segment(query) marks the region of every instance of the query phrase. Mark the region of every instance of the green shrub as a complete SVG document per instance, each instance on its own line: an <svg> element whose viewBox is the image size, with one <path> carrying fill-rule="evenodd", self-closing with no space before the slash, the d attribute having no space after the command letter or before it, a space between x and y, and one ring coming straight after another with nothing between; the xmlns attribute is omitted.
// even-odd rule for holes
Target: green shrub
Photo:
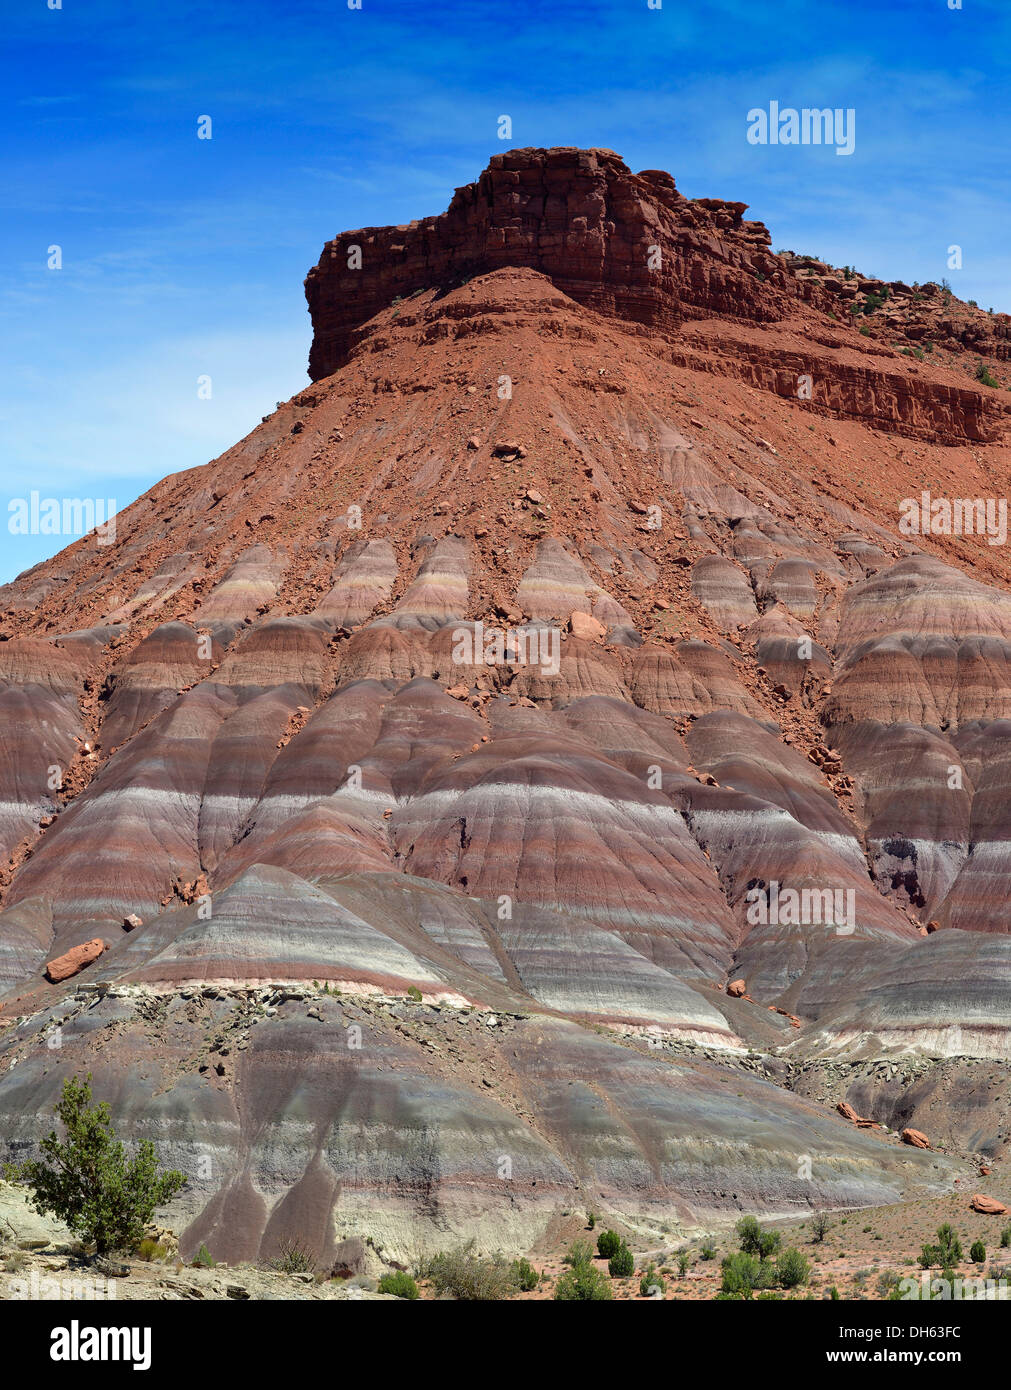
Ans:
<svg viewBox="0 0 1011 1390"><path fill-rule="evenodd" d="M416 1301L419 1297L418 1285L412 1276L405 1271L395 1271L382 1275L378 1282L378 1292L385 1294L392 1295L398 1298Z"/></svg>
<svg viewBox="0 0 1011 1390"><path fill-rule="evenodd" d="M442 1252L429 1259L423 1273L432 1283L437 1294L448 1294L461 1301L492 1301L508 1298L517 1291L511 1267L499 1253L489 1258L476 1254L473 1240L454 1250Z"/></svg>
<svg viewBox="0 0 1011 1390"><path fill-rule="evenodd" d="M980 361L977 366L976 373L976 378L980 383L990 387L997 387L999 384L998 380L984 363Z"/></svg>
<svg viewBox="0 0 1011 1390"><path fill-rule="evenodd" d="M65 1083L55 1111L66 1132L66 1141L61 1141L54 1130L40 1143L42 1157L15 1166L16 1177L30 1188L35 1209L61 1219L84 1243L93 1243L99 1255L115 1250L133 1250L139 1245L157 1207L169 1201L186 1183L186 1175L176 1171L159 1171L153 1144L147 1140L140 1142L135 1158L127 1159L122 1143L114 1136L107 1103L92 1105L91 1074L83 1081L71 1077Z"/></svg>
<svg viewBox="0 0 1011 1390"><path fill-rule="evenodd" d="M742 1250L726 1256L721 1264L721 1292L733 1298L750 1299L755 1291L768 1286L771 1281L771 1269L754 1254Z"/></svg>
<svg viewBox="0 0 1011 1390"><path fill-rule="evenodd" d="M614 1230L608 1229L599 1234L597 1238L597 1252L600 1257L609 1259L616 1253L622 1243L620 1236Z"/></svg>
<svg viewBox="0 0 1011 1390"><path fill-rule="evenodd" d="M528 1292L536 1288L541 1277L525 1257L513 1261L510 1268L513 1281L521 1291Z"/></svg>
<svg viewBox="0 0 1011 1390"><path fill-rule="evenodd" d="M954 1294L954 1283L956 1276L955 1272L952 1268L944 1267L940 1274L930 1281L930 1287L927 1293L928 1300L950 1300ZM938 1280L948 1287L935 1290L934 1285Z"/></svg>
<svg viewBox="0 0 1011 1390"><path fill-rule="evenodd" d="M703 1260L711 1260L715 1258L716 1254L716 1250L715 1246L712 1242L707 1240L699 1248L699 1257Z"/></svg>
<svg viewBox="0 0 1011 1390"><path fill-rule="evenodd" d="M145 1262L160 1261L164 1259L167 1253L166 1247L161 1245L151 1238L145 1237L137 1247L136 1254L139 1259Z"/></svg>
<svg viewBox="0 0 1011 1390"><path fill-rule="evenodd" d="M796 1248L788 1248L779 1255L776 1265L776 1279L782 1288L792 1288L807 1282L810 1272L810 1263Z"/></svg>
<svg viewBox="0 0 1011 1390"><path fill-rule="evenodd" d="M594 1251L591 1242L578 1240L571 1244L567 1253L563 1258L563 1263L574 1267L583 1264L592 1264Z"/></svg>
<svg viewBox="0 0 1011 1390"><path fill-rule="evenodd" d="M946 1268L956 1265L962 1258L962 1246L957 1233L950 1223L945 1223L937 1229L937 1239L942 1255L942 1262Z"/></svg>
<svg viewBox="0 0 1011 1390"><path fill-rule="evenodd" d="M812 1218L810 1226L812 1237L812 1243L819 1243L823 1241L830 1228L830 1223L827 1215L823 1212L816 1212Z"/></svg>
<svg viewBox="0 0 1011 1390"><path fill-rule="evenodd" d="M567 1260L573 1267L560 1277L555 1288L554 1299L558 1301L607 1301L613 1298L610 1280L602 1271L592 1264L592 1260L578 1260L571 1258L573 1252L571 1248Z"/></svg>
<svg viewBox="0 0 1011 1390"><path fill-rule="evenodd" d="M1011 1244L1011 1224L1002 1229L1000 1237L1000 1244L1001 1248L1008 1248Z"/></svg>
<svg viewBox="0 0 1011 1390"><path fill-rule="evenodd" d="M419 988L413 985L407 989L407 997L416 1002L421 1002L423 997Z"/></svg>
<svg viewBox="0 0 1011 1390"><path fill-rule="evenodd" d="M984 1242L981 1240L975 1240L970 1247L970 1260L975 1263L980 1264L984 1263L986 1259L986 1251Z"/></svg>
<svg viewBox="0 0 1011 1390"><path fill-rule="evenodd" d="M593 1230L596 1225L596 1217L595 1212L591 1211L587 1213L587 1225L588 1229Z"/></svg>
<svg viewBox="0 0 1011 1390"><path fill-rule="evenodd" d="M741 1219L737 1224L736 1229L742 1251L747 1254L756 1255L763 1261L778 1251L781 1241L780 1233L765 1231L752 1215Z"/></svg>
<svg viewBox="0 0 1011 1390"><path fill-rule="evenodd" d="M617 1250L609 1260L609 1272L612 1277L630 1277L634 1272L634 1257L629 1247L622 1240Z"/></svg>
<svg viewBox="0 0 1011 1390"><path fill-rule="evenodd" d="M197 1253L194 1257L192 1263L193 1267L201 1267L212 1268L216 1266L216 1262L212 1257L205 1244L202 1243Z"/></svg>
<svg viewBox="0 0 1011 1390"><path fill-rule="evenodd" d="M642 1275L640 1281L640 1295L645 1297L665 1296L665 1283L661 1275L657 1270L655 1264L652 1260Z"/></svg>
<svg viewBox="0 0 1011 1390"><path fill-rule="evenodd" d="M680 1278L684 1278L691 1264L691 1253L687 1250L682 1250L677 1253L678 1273Z"/></svg>

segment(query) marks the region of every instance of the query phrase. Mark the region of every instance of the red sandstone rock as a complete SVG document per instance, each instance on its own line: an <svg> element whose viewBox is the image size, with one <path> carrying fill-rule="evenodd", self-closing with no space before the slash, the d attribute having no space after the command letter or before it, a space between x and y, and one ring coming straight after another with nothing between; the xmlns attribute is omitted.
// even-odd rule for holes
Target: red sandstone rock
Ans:
<svg viewBox="0 0 1011 1390"><path fill-rule="evenodd" d="M901 1133L901 1139L903 1143L922 1149L929 1149L931 1146L927 1137L920 1131L910 1128L904 1128Z"/></svg>
<svg viewBox="0 0 1011 1390"><path fill-rule="evenodd" d="M590 615L582 612L573 612L569 619L569 630L574 637L594 641L602 641L606 632L604 625Z"/></svg>
<svg viewBox="0 0 1011 1390"><path fill-rule="evenodd" d="M862 1128L879 1127L878 1124L871 1119L859 1116L853 1108L847 1102L843 1101L836 1104L836 1108L839 1114L858 1127Z"/></svg>
<svg viewBox="0 0 1011 1390"><path fill-rule="evenodd" d="M742 998L746 993L746 981L743 979L737 979L727 984L726 993L730 996L736 998Z"/></svg>
<svg viewBox="0 0 1011 1390"><path fill-rule="evenodd" d="M1004 1203L983 1194L973 1194L970 1203L970 1208L978 1213L992 1215L1002 1215L1007 1213L1008 1208Z"/></svg>
<svg viewBox="0 0 1011 1390"><path fill-rule="evenodd" d="M72 977L92 963L108 949L107 943L99 938L95 938L71 949L61 956L47 962L45 969L48 979L53 983L60 983Z"/></svg>

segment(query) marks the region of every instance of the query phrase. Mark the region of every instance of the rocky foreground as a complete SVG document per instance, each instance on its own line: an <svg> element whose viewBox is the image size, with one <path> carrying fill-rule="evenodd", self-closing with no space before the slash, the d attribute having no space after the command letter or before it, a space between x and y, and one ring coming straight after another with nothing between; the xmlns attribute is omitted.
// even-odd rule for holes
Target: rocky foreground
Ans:
<svg viewBox="0 0 1011 1390"><path fill-rule="evenodd" d="M260 1261L296 1232L326 1261L365 1268L370 1250L401 1261L469 1234L515 1254L532 1247L564 1209L609 1210L649 1241L686 1236L745 1211L778 1216L926 1198L1005 1158L1007 1125L1011 566L996 534L902 529L907 499L998 498L1008 477L1008 318L958 304L942 286L891 286L784 252L738 203L684 199L667 173L632 174L611 151L509 151L434 219L342 234L305 284L314 328L309 385L213 464L166 479L117 518L115 538L89 536L0 591L0 1140L15 1158L45 1133L64 1078L89 1071L124 1136L148 1137L191 1180L170 1214L186 1259L204 1242L222 1261Z"/></svg>

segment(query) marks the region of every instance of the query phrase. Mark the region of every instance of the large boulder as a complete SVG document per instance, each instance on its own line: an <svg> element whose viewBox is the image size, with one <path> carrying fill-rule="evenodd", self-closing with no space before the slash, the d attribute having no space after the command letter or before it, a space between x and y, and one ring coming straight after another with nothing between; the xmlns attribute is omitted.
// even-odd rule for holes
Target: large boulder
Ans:
<svg viewBox="0 0 1011 1390"><path fill-rule="evenodd" d="M108 948L107 943L100 938L94 938L47 962L45 974L51 983L59 983L73 977L101 956Z"/></svg>
<svg viewBox="0 0 1011 1390"><path fill-rule="evenodd" d="M970 1206L972 1210L982 1214L997 1215L1005 1215L1008 1210L1007 1206L994 1198L981 1194L974 1194L971 1199Z"/></svg>
<svg viewBox="0 0 1011 1390"><path fill-rule="evenodd" d="M928 1149L931 1147L928 1138L920 1131L910 1128L902 1129L901 1138L903 1143L922 1149Z"/></svg>

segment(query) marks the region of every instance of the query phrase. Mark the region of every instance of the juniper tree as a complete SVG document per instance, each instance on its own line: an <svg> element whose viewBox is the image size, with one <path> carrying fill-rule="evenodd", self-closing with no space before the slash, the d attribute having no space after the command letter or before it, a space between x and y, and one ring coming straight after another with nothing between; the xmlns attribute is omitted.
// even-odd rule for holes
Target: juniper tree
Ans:
<svg viewBox="0 0 1011 1390"><path fill-rule="evenodd" d="M122 1142L115 1137L107 1103L92 1104L91 1074L85 1080L67 1079L55 1111L67 1134L62 1141L54 1130L40 1143L41 1157L19 1164L14 1174L31 1189L34 1209L60 1218L85 1244L94 1244L98 1253L136 1249L156 1208L166 1202L187 1183L185 1175L177 1171L159 1171L154 1147L149 1139L141 1142L133 1159L127 1157Z"/></svg>

